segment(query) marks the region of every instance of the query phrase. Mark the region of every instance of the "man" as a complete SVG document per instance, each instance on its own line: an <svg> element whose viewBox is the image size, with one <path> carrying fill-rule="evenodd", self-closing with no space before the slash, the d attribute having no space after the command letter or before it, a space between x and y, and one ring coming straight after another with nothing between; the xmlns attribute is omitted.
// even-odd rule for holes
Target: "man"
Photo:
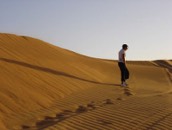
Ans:
<svg viewBox="0 0 172 130"><path fill-rule="evenodd" d="M128 45L127 44L123 44L122 47L122 48L119 52L119 56L118 54L119 58L118 61L118 65L120 69L121 73L121 85L122 87L126 87L127 85L126 80L129 79L129 72L126 66L126 58L125 60L126 53L125 53L128 48Z"/></svg>

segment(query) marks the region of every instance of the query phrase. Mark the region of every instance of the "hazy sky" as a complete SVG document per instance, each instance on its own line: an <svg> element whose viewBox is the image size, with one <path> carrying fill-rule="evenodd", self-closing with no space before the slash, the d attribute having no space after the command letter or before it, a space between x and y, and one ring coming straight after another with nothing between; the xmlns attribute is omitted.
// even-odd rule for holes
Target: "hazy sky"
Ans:
<svg viewBox="0 0 172 130"><path fill-rule="evenodd" d="M0 0L0 32L17 34L18 35L25 35L37 38L58 46L64 48L89 56L101 58L113 59L117 59L119 49L120 51L122 43L126 43L130 46L127 52L127 60L145 60L168 59L172 59L172 0Z"/></svg>

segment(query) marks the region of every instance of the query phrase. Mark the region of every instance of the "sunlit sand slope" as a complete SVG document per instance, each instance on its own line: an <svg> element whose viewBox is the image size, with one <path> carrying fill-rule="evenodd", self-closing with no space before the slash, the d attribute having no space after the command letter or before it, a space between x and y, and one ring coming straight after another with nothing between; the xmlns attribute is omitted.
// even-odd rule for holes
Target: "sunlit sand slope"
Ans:
<svg viewBox="0 0 172 130"><path fill-rule="evenodd" d="M171 119L171 86L171 64L164 66L158 62L150 62L146 61L142 62L128 62L128 67L130 71L130 80L128 81L129 85L126 89L119 86L120 82L120 72L116 61L106 60L87 57L52 45L43 41L29 37L12 35L10 34L0 34L0 109L0 129L4 130L23 129L72 129L131 129L143 129L156 127L162 122L163 122L160 128L166 128L164 127ZM153 122L153 126L149 124ZM166 125L168 129L170 125ZM135 124L131 125L134 121ZM157 116L152 115L157 114Z"/></svg>

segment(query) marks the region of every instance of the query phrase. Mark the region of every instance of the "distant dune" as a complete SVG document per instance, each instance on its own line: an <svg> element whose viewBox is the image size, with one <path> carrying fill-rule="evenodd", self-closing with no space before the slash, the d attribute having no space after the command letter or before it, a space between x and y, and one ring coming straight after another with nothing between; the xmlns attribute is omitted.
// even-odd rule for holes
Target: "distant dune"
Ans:
<svg viewBox="0 0 172 130"><path fill-rule="evenodd" d="M143 61L128 61L127 65L130 71L130 79L128 82L129 86L125 88L120 88L120 72L116 61L88 57L50 44L34 38L1 33L0 36L0 116L0 130L29 130L33 129L62 130L123 130L131 129L133 130L150 129L172 129L172 111L172 60Z"/></svg>

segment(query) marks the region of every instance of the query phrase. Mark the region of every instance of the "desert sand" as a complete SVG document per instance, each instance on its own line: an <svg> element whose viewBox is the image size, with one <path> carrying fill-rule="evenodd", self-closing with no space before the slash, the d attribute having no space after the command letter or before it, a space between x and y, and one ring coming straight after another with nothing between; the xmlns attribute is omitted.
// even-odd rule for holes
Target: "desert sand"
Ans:
<svg viewBox="0 0 172 130"><path fill-rule="evenodd" d="M116 61L112 60L101 59L88 57L50 44L34 38L1 33L0 36L0 130L85 130L172 130L172 60L141 61L128 61L127 65L130 72L130 78L128 82L128 86L123 89L120 85L120 72Z"/></svg>

